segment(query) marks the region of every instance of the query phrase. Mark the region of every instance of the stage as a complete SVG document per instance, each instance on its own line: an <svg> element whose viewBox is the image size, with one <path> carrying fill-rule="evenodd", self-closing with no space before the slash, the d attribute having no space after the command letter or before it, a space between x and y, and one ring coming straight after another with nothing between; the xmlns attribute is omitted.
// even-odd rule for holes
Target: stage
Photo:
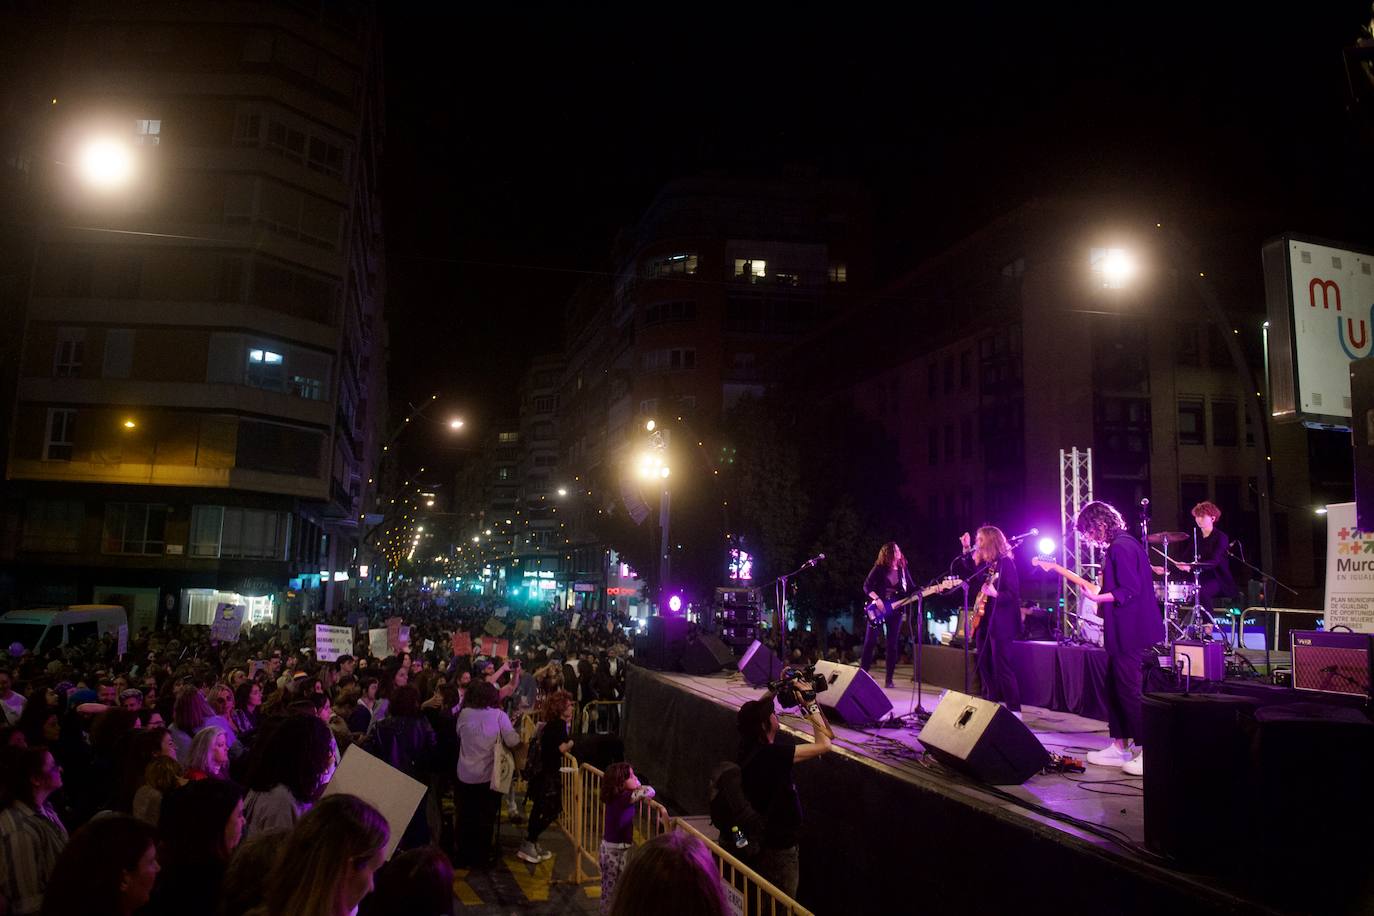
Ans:
<svg viewBox="0 0 1374 916"><path fill-rule="evenodd" d="M796 766L793 775L805 810L798 901L818 914L863 910L967 913L1002 904L1015 904L1017 912L1208 913L1276 913L1240 884L1178 870L1145 849L1143 779L1089 765L1083 774L1038 774L1021 786L997 788L979 785L925 758L917 732L908 728L859 728L833 722L836 751ZM702 677L629 668L623 728L627 759L673 805L691 815L708 811L708 775L719 761L736 759L735 709L762 693L734 673ZM1108 741L1104 721L1036 706L1026 706L1023 720L1049 751L1079 757ZM910 665L898 668L897 688L884 691L898 716L913 709L914 697ZM782 718L786 741L809 728L795 717ZM942 689L929 685L921 697L926 710L935 708Z"/></svg>

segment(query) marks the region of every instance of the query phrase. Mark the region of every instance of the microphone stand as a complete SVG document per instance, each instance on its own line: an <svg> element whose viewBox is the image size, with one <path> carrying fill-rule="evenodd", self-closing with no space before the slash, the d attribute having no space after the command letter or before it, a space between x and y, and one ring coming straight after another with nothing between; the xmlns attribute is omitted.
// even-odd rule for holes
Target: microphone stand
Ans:
<svg viewBox="0 0 1374 916"><path fill-rule="evenodd" d="M990 567L990 562L979 565L966 577L961 577L961 585L963 596L962 618L963 622L962 628L964 636L963 642L964 664L964 694L970 694L969 646L972 636L969 630L969 587L971 581Z"/></svg>
<svg viewBox="0 0 1374 916"><path fill-rule="evenodd" d="M1267 580L1277 586L1284 589L1295 596L1299 594L1295 589L1256 566L1248 562L1244 557L1243 545L1241 545L1241 555L1238 559L1228 551L1227 555L1238 560L1246 568L1260 577L1262 581L1263 604L1266 628L1265 649L1266 676L1273 682L1273 674L1270 660L1271 642L1276 642L1279 634L1280 618L1276 614L1275 619L1274 641L1268 638L1267 629L1268 618L1270 611L1270 592L1268 587L1263 584L1263 580ZM1241 640L1244 624L1244 611L1242 608L1241 619L1238 626L1237 639L1237 650L1243 644Z"/></svg>
<svg viewBox="0 0 1374 916"><path fill-rule="evenodd" d="M777 635L778 652L781 666L786 666L789 660L785 643L786 629L784 605L788 580L815 564L809 560L791 572L780 576L771 584L775 589Z"/></svg>
<svg viewBox="0 0 1374 916"><path fill-rule="evenodd" d="M911 726L919 730L924 721L929 719L932 713L923 708L923 684L922 667L923 631L925 627L925 619L923 610L924 596L917 598L914 611L913 626L915 640L914 659L914 693L912 710L903 718L915 719ZM936 584L934 579L928 585Z"/></svg>

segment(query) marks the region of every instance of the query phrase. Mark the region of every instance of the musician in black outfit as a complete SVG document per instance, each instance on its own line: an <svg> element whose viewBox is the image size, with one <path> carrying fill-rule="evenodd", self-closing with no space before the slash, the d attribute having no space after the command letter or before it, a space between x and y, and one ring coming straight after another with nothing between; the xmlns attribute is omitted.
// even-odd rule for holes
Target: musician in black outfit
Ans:
<svg viewBox="0 0 1374 916"><path fill-rule="evenodd" d="M904 597L911 592L913 587L902 552L896 542L888 542L881 547L874 565L866 579L863 588L869 599L889 603ZM902 610L897 610L885 615L877 624L869 620L862 651L861 668L868 672L874 660L879 632L885 625L886 629L885 687L893 687L893 678L899 652L899 641Z"/></svg>
<svg viewBox="0 0 1374 916"><path fill-rule="evenodd" d="M1191 513L1203 536L1197 543L1198 556L1196 566L1200 572L1198 601L1210 616L1214 613L1215 599L1220 596L1231 596L1236 594L1236 586L1229 568L1229 540L1226 534L1214 526L1221 515L1221 509L1210 501L1203 501L1194 506ZM1185 572L1191 572L1194 564L1178 563L1176 567Z"/></svg>
<svg viewBox="0 0 1374 916"><path fill-rule="evenodd" d="M1108 662L1105 681L1109 731L1113 743L1106 748L1087 754L1087 762L1097 765L1119 767L1130 776L1143 774L1143 736L1141 698L1144 663L1152 645L1163 638L1163 624L1154 596L1150 562L1142 544L1127 531L1125 522L1117 510L1104 502L1092 501L1081 510L1074 525L1080 537L1106 551L1100 585L1096 591L1082 590L1079 597L1099 605L1104 622L1104 641ZM1141 749L1141 753L1133 757L1131 749L1132 738Z"/></svg>
<svg viewBox="0 0 1374 916"><path fill-rule="evenodd" d="M1021 623L1019 578L1009 543L1001 530L994 526L979 527L973 549L956 560L955 567L965 579L977 572L981 578L980 595L986 595L982 618L975 635L977 666L985 698L1004 703L1009 710L1019 715L1021 708L1019 684L1009 656L1011 644L1020 632ZM968 534L963 534L961 541L967 549L970 543Z"/></svg>

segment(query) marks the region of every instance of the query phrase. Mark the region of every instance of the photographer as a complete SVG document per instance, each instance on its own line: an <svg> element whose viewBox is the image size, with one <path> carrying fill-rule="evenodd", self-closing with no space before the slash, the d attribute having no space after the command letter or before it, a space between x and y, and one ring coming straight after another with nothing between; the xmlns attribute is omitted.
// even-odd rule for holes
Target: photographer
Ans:
<svg viewBox="0 0 1374 916"><path fill-rule="evenodd" d="M783 702L796 701L812 725L813 743L776 743L780 722L774 710L774 691L744 704L737 715L737 725L741 739L739 754L742 789L749 803L765 820L760 856L750 866L789 896L795 896L799 877L799 856L798 845L802 815L801 804L792 779L792 767L795 762L817 757L831 750L831 731L815 700L815 693L806 689L805 672L784 671L785 684L776 692L783 697Z"/></svg>

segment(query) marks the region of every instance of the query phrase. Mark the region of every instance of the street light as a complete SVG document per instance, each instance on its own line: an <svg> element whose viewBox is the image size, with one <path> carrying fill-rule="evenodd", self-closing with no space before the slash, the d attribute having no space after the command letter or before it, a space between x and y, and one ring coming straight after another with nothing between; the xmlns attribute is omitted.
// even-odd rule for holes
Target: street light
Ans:
<svg viewBox="0 0 1374 916"><path fill-rule="evenodd" d="M92 187L104 191L116 190L126 185L134 173L135 159L129 144L113 138L101 137L87 142L78 153L78 171L85 182Z"/></svg>
<svg viewBox="0 0 1374 916"><path fill-rule="evenodd" d="M454 418L449 421L449 425L450 429L457 430L461 429L465 425L465 421L459 418Z"/></svg>

